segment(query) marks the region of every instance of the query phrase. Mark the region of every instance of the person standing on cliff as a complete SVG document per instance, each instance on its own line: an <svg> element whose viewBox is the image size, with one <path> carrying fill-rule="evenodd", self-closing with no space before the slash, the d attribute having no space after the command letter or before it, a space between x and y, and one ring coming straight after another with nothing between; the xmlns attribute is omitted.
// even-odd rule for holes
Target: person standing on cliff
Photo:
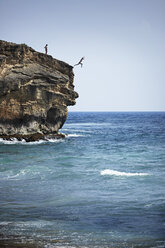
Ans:
<svg viewBox="0 0 165 248"><path fill-rule="evenodd" d="M45 54L47 54L48 50L48 44L46 44L44 48L45 48Z"/></svg>

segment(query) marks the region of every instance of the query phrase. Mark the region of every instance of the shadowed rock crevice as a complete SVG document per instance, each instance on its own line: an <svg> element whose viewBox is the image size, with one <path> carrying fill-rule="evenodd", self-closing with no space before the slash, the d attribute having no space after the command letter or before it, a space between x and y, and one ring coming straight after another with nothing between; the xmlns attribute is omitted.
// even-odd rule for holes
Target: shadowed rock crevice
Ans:
<svg viewBox="0 0 165 248"><path fill-rule="evenodd" d="M0 41L0 137L6 138L17 137L25 137L40 136L53 135L58 134L58 130L62 127L66 120L68 111L66 106L75 105L75 99L79 96L74 90L73 78L74 80L73 67L66 63L53 58L52 56L37 52L33 49L24 44L20 45L4 41Z"/></svg>

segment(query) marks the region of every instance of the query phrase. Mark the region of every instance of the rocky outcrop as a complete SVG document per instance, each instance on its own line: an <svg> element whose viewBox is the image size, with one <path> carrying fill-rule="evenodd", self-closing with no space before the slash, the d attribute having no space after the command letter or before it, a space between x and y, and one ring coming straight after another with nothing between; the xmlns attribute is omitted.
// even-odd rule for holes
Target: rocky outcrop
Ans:
<svg viewBox="0 0 165 248"><path fill-rule="evenodd" d="M37 52L33 49L24 44L20 45L4 41L0 41L0 138L6 138L6 139L15 137L19 139L23 138L30 141L49 136L55 136L59 137L58 131L63 125L66 120L68 111L67 106L75 104L75 100L79 95L74 91L73 78L74 80L73 67L66 63L53 58L52 56Z"/></svg>

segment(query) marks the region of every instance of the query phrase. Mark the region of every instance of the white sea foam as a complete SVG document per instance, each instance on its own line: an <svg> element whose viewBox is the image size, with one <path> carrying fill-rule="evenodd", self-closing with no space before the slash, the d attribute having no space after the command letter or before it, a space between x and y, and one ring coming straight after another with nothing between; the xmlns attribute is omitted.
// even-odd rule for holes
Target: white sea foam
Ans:
<svg viewBox="0 0 165 248"><path fill-rule="evenodd" d="M105 175L120 176L125 176L129 177L134 176L147 176L150 174L146 173L139 173L135 172L137 173L123 172L118 171L107 169L103 170L99 173L104 176Z"/></svg>
<svg viewBox="0 0 165 248"><path fill-rule="evenodd" d="M51 143L56 143L63 142L64 140L63 138L59 139L53 138L48 138L45 140L40 140L32 142L26 142L26 140L22 139L21 141L16 139L17 138L14 138L10 140L5 140L1 138L0 139L0 144L11 145L17 144L26 145L37 145L50 142ZM74 133L72 134L68 134L67 133L66 138L69 137L67 138L74 137L81 137L85 135Z"/></svg>
<svg viewBox="0 0 165 248"><path fill-rule="evenodd" d="M50 138L45 141L43 142L47 142L56 143L63 142L65 140L62 138L58 139Z"/></svg>
<svg viewBox="0 0 165 248"><path fill-rule="evenodd" d="M31 144L29 145L34 144L40 144L46 141L42 140L41 140L33 142L27 142L23 139L20 141L15 138L14 138L11 140L5 140L1 138L0 139L0 143L9 145L18 144L25 144L23 145Z"/></svg>
<svg viewBox="0 0 165 248"><path fill-rule="evenodd" d="M0 225L5 226L11 224L13 222L3 221L1 223L0 221Z"/></svg>
<svg viewBox="0 0 165 248"><path fill-rule="evenodd" d="M0 143L7 144L14 144L25 143L26 141L25 140L19 141L15 138L14 138L11 140L5 140L1 138L0 139Z"/></svg>
<svg viewBox="0 0 165 248"><path fill-rule="evenodd" d="M0 172L1 181L2 180L13 180L11 179L15 180L22 179L28 176L35 176L40 173L37 171L32 171L31 168L26 168L28 169L23 169L16 173L12 171L8 172L9 171L5 172Z"/></svg>
<svg viewBox="0 0 165 248"><path fill-rule="evenodd" d="M74 130L74 132L78 132L79 134L79 132L84 133L90 133L93 131L89 130L77 129L73 128L75 129L71 128L67 128L69 129L62 129L63 132L66 133Z"/></svg>
<svg viewBox="0 0 165 248"><path fill-rule="evenodd" d="M76 134L67 134L66 138L67 137L81 137L85 135L78 134L74 133Z"/></svg>
<svg viewBox="0 0 165 248"><path fill-rule="evenodd" d="M16 144L29 145L36 145L45 143L49 142L54 143L62 142L64 140L62 139L55 139L51 138L46 140L42 140L31 142L27 142L23 139L20 141L15 138L14 138L11 140L5 140L1 138L0 139L0 144L12 145Z"/></svg>

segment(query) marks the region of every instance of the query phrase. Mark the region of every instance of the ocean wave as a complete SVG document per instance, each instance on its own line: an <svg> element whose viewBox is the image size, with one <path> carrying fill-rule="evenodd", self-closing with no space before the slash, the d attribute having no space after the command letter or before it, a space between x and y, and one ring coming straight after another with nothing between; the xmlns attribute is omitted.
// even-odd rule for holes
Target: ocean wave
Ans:
<svg viewBox="0 0 165 248"><path fill-rule="evenodd" d="M13 140L5 140L1 138L0 139L0 144L11 145L17 144L26 145L37 145L50 142L51 143L56 143L61 142L64 140L62 139L56 139L50 138L46 140L40 140L32 142L26 142L23 138L21 141L16 139L16 138L11 139Z"/></svg>
<svg viewBox="0 0 165 248"><path fill-rule="evenodd" d="M19 144L24 145L37 145L47 143L57 143L62 142L66 139L60 138L61 139L52 138L48 138L44 140L42 139L37 141L27 142L25 139L19 140L15 138L10 139L12 140L7 140L0 138L0 144L11 145ZM85 135L74 133L70 134L66 134L66 138L75 137L81 137Z"/></svg>
<svg viewBox="0 0 165 248"><path fill-rule="evenodd" d="M84 133L90 133L93 131L89 130L77 129L73 128L69 128L67 129L63 129L61 130L65 133L75 131L73 132Z"/></svg>
<svg viewBox="0 0 165 248"><path fill-rule="evenodd" d="M150 174L146 173L140 173L134 172L136 173L127 172L123 172L107 169L103 170L99 173L103 176L105 175L120 176L125 176L129 177L134 176L147 176Z"/></svg>
<svg viewBox="0 0 165 248"><path fill-rule="evenodd" d="M31 178L45 178L47 176L47 172L49 175L53 172L46 166L36 166L38 167L31 166L27 166L29 167L19 170L20 171L12 170L8 171L0 172L0 176L1 180L19 180Z"/></svg>
<svg viewBox="0 0 165 248"><path fill-rule="evenodd" d="M80 134L75 134L77 133L73 134L67 134L66 138L67 137L81 137L85 135Z"/></svg>
<svg viewBox="0 0 165 248"><path fill-rule="evenodd" d="M109 123L108 123L104 122L106 123L100 122L102 123L96 122L97 123L91 122L85 122L87 123L81 122L83 123L69 123L65 124L66 126L66 128L72 126L102 126L109 125Z"/></svg>
<svg viewBox="0 0 165 248"><path fill-rule="evenodd" d="M23 138L21 141L15 138L14 138L11 140L5 140L1 138L0 139L0 143L9 145L18 144L40 144L46 141L42 140L41 140L33 142L26 142Z"/></svg>
<svg viewBox="0 0 165 248"><path fill-rule="evenodd" d="M1 180L7 180L14 179L12 180L16 179L14 180L26 178L28 175L31 176L35 176L35 175L40 173L35 171L34 172L29 170L30 169L23 169L19 171L20 172L15 173L12 171L8 172L4 172L0 173Z"/></svg>

